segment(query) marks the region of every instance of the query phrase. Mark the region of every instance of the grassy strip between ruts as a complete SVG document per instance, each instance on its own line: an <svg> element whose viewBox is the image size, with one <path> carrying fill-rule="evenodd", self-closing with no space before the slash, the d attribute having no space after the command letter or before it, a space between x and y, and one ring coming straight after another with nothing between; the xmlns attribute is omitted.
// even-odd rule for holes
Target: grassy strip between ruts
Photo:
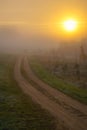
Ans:
<svg viewBox="0 0 87 130"><path fill-rule="evenodd" d="M15 61L15 56L9 56L4 55L0 56L0 130L51 130L56 129L56 124L54 119L53 121L53 117L46 111L42 109L39 105L34 103L31 98L30 98L23 94L23 93L19 87L18 87L16 83L13 79L13 68Z"/></svg>
<svg viewBox="0 0 87 130"><path fill-rule="evenodd" d="M62 80L59 79L51 73L46 70L43 65L39 63L39 62L35 60L31 60L29 63L31 67L31 68L36 75L42 80L46 83L62 92L70 96L75 99L76 99L81 102L87 104L87 90L82 89L70 84L71 83L67 83Z"/></svg>

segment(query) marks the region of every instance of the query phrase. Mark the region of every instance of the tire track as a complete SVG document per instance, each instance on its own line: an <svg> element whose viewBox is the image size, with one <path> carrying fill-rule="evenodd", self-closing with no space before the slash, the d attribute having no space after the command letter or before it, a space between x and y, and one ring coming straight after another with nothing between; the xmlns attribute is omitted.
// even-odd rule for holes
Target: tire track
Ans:
<svg viewBox="0 0 87 130"><path fill-rule="evenodd" d="M28 78L32 80L34 82L42 89L44 90L42 91L46 90L50 95L54 97L57 102L58 99L58 103L60 100L61 105L65 106L66 107L71 108L74 112L76 110L79 112L77 113L83 114L86 118L87 116L87 105L81 103L75 100L59 91L51 87L42 81L37 77L35 75L31 69L28 62L28 60L25 56L23 64L24 66L24 70Z"/></svg>
<svg viewBox="0 0 87 130"><path fill-rule="evenodd" d="M25 93L30 96L33 100L34 101L42 106L42 108L46 109L57 119L59 119L64 122L64 125L65 123L67 127L68 125L67 130L68 130L69 127L69 130L86 130L87 126L86 124L81 122L80 119L78 122L78 119L72 117L72 119L70 115L69 117L69 114L64 111L61 108L58 104L53 101L52 101L47 97L36 89L30 84L28 83L26 79L22 76L20 68L21 68L22 58L20 58L16 64L15 66L14 73L15 79L16 81L24 92Z"/></svg>

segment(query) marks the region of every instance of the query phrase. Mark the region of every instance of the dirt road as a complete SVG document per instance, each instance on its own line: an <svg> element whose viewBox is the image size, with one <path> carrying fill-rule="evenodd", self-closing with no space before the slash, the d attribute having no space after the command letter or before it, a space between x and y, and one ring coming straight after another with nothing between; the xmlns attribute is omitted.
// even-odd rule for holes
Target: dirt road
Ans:
<svg viewBox="0 0 87 130"><path fill-rule="evenodd" d="M29 95L33 100L35 102L41 105L42 108L43 106L43 108L48 110L56 119L59 119L65 123L68 128L66 129L68 130L69 127L69 130L86 130L87 126L87 118L86 113L87 115L86 106L82 104L81 104L78 102L73 100L73 101L68 97L63 94L62 96L61 93L57 91L58 90L53 90L53 92L49 88L49 92L48 90L46 90L45 84L44 85L45 88L42 89L44 89L54 98L52 99L51 99L45 94L44 94L37 89L28 82L27 79L24 78L21 72L22 58L20 58L17 62L15 66L14 73L15 79L24 92L25 93ZM25 57L24 62L24 69L29 77L30 78L36 82L36 79L40 80L38 78L35 78L36 76L35 77L28 65L27 60ZM57 98L60 103L61 101L61 104L60 104L54 100L55 97ZM43 82L41 81L40 81L41 83L40 83L38 83L39 85L37 86L41 87L44 86L41 84L42 83ZM77 107L73 107L72 109L72 106L76 105L77 103ZM76 113L76 112L80 114L79 115L78 117ZM51 93L54 93L54 91L55 91L55 96ZM63 99L66 97L67 97L67 99ZM82 113L79 113L80 111ZM70 111L71 108L71 113ZM66 107L63 107L64 106Z"/></svg>

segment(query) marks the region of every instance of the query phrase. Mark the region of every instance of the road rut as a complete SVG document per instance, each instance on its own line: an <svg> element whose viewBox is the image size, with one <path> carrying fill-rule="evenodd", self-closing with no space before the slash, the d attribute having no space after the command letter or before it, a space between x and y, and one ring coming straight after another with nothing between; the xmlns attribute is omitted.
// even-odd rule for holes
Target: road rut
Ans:
<svg viewBox="0 0 87 130"><path fill-rule="evenodd" d="M43 108L48 110L56 119L59 119L65 123L67 127L71 130L86 130L87 126L87 123L85 118L84 122L82 118L78 118L72 115L73 114L69 115L71 114L63 108L62 107L62 106L52 100L48 99L50 98L48 97L39 91L26 80L23 76L21 72L22 58L20 58L17 62L15 66L14 73L15 78L16 82L17 82L24 92L25 93L30 96L33 100L35 102L41 105L42 108L43 106ZM25 61L24 59L24 62L26 66L23 67L28 69L29 67L26 62L27 60ZM62 96L57 95L58 98ZM31 75L31 70L30 73L27 73ZM29 72L29 70L26 71ZM84 110L82 108L80 109ZM80 105L82 106L82 104ZM85 111L86 113L86 110Z"/></svg>

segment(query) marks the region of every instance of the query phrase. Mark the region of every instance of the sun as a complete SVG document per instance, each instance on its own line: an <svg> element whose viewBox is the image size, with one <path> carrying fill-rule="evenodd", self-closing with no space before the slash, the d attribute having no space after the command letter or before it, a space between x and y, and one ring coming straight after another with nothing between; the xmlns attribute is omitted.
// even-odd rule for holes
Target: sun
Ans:
<svg viewBox="0 0 87 130"><path fill-rule="evenodd" d="M64 21L63 25L65 30L71 32L75 30L76 30L77 26L77 21L70 19L71 20Z"/></svg>

